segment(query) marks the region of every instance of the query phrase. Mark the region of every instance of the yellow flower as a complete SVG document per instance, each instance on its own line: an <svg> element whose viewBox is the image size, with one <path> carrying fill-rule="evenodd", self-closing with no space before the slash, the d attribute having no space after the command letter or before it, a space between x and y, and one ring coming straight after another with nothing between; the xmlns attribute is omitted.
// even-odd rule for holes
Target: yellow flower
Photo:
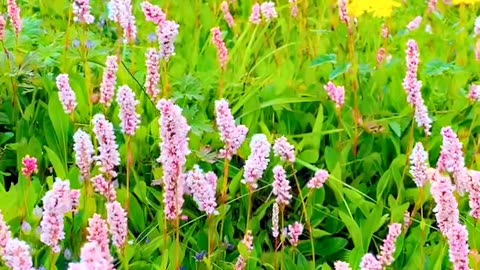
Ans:
<svg viewBox="0 0 480 270"><path fill-rule="evenodd" d="M472 4L479 3L480 1L480 0L454 0L452 1L454 5L465 4Z"/></svg>
<svg viewBox="0 0 480 270"><path fill-rule="evenodd" d="M401 6L401 4L394 0L352 0L349 5L350 15L355 17L359 17L364 13L372 13L372 16L377 17L391 17L393 12L394 8ZM464 0L467 1L479 1L477 0Z"/></svg>

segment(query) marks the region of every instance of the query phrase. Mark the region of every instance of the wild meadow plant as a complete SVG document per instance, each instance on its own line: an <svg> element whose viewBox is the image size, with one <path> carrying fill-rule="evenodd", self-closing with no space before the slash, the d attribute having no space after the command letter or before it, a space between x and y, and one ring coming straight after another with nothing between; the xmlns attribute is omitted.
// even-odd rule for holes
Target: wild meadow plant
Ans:
<svg viewBox="0 0 480 270"><path fill-rule="evenodd" d="M480 18L475 16L479 6L476 0L431 1L417 2L388 0L368 1L200 1L54 0L33 6L25 1L8 0L0 6L0 83L0 201L0 264L8 269L360 269L480 269L479 239L480 197L480 139L478 63L480 56Z"/></svg>

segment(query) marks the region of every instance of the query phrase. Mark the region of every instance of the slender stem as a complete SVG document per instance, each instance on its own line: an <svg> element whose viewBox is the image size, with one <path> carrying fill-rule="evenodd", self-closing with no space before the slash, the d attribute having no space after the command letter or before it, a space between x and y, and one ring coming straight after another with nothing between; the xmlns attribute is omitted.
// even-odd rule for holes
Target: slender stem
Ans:
<svg viewBox="0 0 480 270"><path fill-rule="evenodd" d="M126 205L127 219L129 215L130 197L130 172L133 161L132 154L132 150L131 137L129 136L128 135L126 139L127 147L127 158L126 177Z"/></svg>
<svg viewBox="0 0 480 270"><path fill-rule="evenodd" d="M212 253L215 241L214 240L214 234L213 236L214 230L214 216L212 215L208 215L207 219L208 225L208 257L211 260ZM211 264L209 262L209 268L211 268Z"/></svg>
<svg viewBox="0 0 480 270"><path fill-rule="evenodd" d="M51 253L52 259L50 267L50 270L55 270L57 269L56 264L56 262L58 258L58 254L57 254L52 250L54 249L51 249Z"/></svg>
<svg viewBox="0 0 480 270"><path fill-rule="evenodd" d="M175 225L176 243L176 258L177 260L176 265L176 269L180 269L181 267L181 263L182 261L180 257L181 257L181 252L180 233L180 217L178 216L175 220Z"/></svg>
<svg viewBox="0 0 480 270"><path fill-rule="evenodd" d="M349 42L348 46L349 50L349 59L352 64L351 72L351 78L352 88L354 95L354 108L353 112L354 122L355 123L354 128L354 139L353 146L354 156L357 157L357 149L359 136L358 133L358 124L360 116L358 100L358 84L356 76L357 76L356 72L357 66L355 59L354 42L355 42L354 37L354 30L352 25L348 25L349 31Z"/></svg>
<svg viewBox="0 0 480 270"><path fill-rule="evenodd" d="M252 208L252 204L253 192L250 187L248 187L249 191L248 199L249 203L248 201L247 219L246 230L247 232L250 228L250 220Z"/></svg>
<svg viewBox="0 0 480 270"><path fill-rule="evenodd" d="M63 72L66 73L66 68L67 62L68 64L67 57L68 51L70 46L69 45L69 31L71 24L72 11L73 7L74 6L70 5L69 13L68 17L67 26L65 33L65 40L64 55L64 60L63 64L64 64L63 68Z"/></svg>
<svg viewBox="0 0 480 270"><path fill-rule="evenodd" d="M315 256L315 248L313 236L313 229L310 222L308 215L304 198L302 191L300 187L300 184L296 175L296 171L293 164L291 164L292 169L294 173L293 174L296 184L301 201L303 211L305 219L306 224L310 234L309 238L310 238L311 247L312 251L312 269L314 270L316 269Z"/></svg>
<svg viewBox="0 0 480 270"><path fill-rule="evenodd" d="M218 94L220 99L222 99L224 94L224 73L225 73L223 69L221 68L220 76L219 87L219 94Z"/></svg>
<svg viewBox="0 0 480 270"><path fill-rule="evenodd" d="M224 207L227 201L228 182L229 174L229 166L230 160L227 158L225 158L224 162L223 185L222 183L221 195L220 208L224 210L224 215L226 215L226 208ZM225 218L221 218L220 233L220 237L219 241L222 241L223 237L224 223Z"/></svg>

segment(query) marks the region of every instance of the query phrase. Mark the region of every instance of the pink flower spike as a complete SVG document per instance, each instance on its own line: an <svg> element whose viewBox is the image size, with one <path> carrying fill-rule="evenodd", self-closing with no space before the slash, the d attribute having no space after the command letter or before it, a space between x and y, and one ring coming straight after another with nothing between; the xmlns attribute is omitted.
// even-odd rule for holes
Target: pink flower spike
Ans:
<svg viewBox="0 0 480 270"><path fill-rule="evenodd" d="M230 28L233 28L235 24L234 19L231 13L230 14L229 6L227 1L223 1L221 4L221 9L224 15L224 19L225 19L227 23Z"/></svg>
<svg viewBox="0 0 480 270"><path fill-rule="evenodd" d="M6 23L4 16L1 13L0 16L0 41L4 41L5 39Z"/></svg>
<svg viewBox="0 0 480 270"><path fill-rule="evenodd" d="M328 82L324 87L324 88L332 101L336 104L337 109L339 109L344 105L345 101L345 90L343 86L338 86L338 87L332 82Z"/></svg>
<svg viewBox="0 0 480 270"><path fill-rule="evenodd" d="M32 175L38 172L38 168L37 159L28 155L26 155L22 160L22 164L23 168L22 169L22 174L27 178L31 178Z"/></svg>
<svg viewBox="0 0 480 270"><path fill-rule="evenodd" d="M216 124L220 132L220 139L225 145L224 149L220 150L220 156L230 160L233 156L237 154L238 150L244 142L249 129L243 125L236 125L228 103L225 99L215 101L216 120Z"/></svg>
<svg viewBox="0 0 480 270"><path fill-rule="evenodd" d="M470 88L470 91L468 95L469 99L473 101L480 102L480 85L472 84Z"/></svg>
<svg viewBox="0 0 480 270"><path fill-rule="evenodd" d="M413 177L414 181L419 188L425 186L428 180L427 173L427 169L429 168L428 159L428 153L424 149L422 143L418 142L413 149L410 158L410 173Z"/></svg>
<svg viewBox="0 0 480 270"><path fill-rule="evenodd" d="M22 21L20 15L20 7L17 5L16 0L7 0L7 6L8 14L10 18L10 20L14 28L17 37L19 36L21 31L22 31Z"/></svg>
<svg viewBox="0 0 480 270"><path fill-rule="evenodd" d="M339 14L341 20L348 26L350 25L350 18L348 14L348 1L346 0L338 0Z"/></svg>
<svg viewBox="0 0 480 270"><path fill-rule="evenodd" d="M34 270L33 265L31 253L30 248L27 243L18 239L12 239L8 241L8 242L3 253L3 257L6 266L13 270Z"/></svg>
<svg viewBox="0 0 480 270"><path fill-rule="evenodd" d="M175 41L179 33L179 26L176 22L167 20L159 26L157 32L158 32L159 42L161 47L160 50L160 58L168 62L171 57L175 55Z"/></svg>
<svg viewBox="0 0 480 270"><path fill-rule="evenodd" d="M438 1L439 0L429 0L428 7L428 11L429 13L433 13L433 12L437 11Z"/></svg>
<svg viewBox="0 0 480 270"><path fill-rule="evenodd" d="M280 205L282 206L289 205L289 201L291 200L292 196L291 192L291 188L287 179L285 170L284 170L282 166L278 165L273 168L274 181L272 187L273 185L273 193L276 197L276 202Z"/></svg>
<svg viewBox="0 0 480 270"><path fill-rule="evenodd" d="M287 161L290 163L294 163L296 158L295 153L294 146L290 144L286 138L286 137L283 136L277 139L276 139L274 144L273 149L275 156L279 157L283 161Z"/></svg>
<svg viewBox="0 0 480 270"><path fill-rule="evenodd" d="M334 264L335 270L352 270L349 264L345 262L341 261L336 261Z"/></svg>
<svg viewBox="0 0 480 270"><path fill-rule="evenodd" d="M148 48L146 55L146 60L147 74L144 86L148 95L151 99L155 101L158 96L159 96L161 92L159 88L160 78L159 67L160 69L160 59L159 54L154 48Z"/></svg>
<svg viewBox="0 0 480 270"><path fill-rule="evenodd" d="M303 232L304 227L303 224L299 223L300 222L296 222L292 225L289 225L288 228L288 238L293 247L295 247L298 245L299 237Z"/></svg>
<svg viewBox="0 0 480 270"><path fill-rule="evenodd" d="M291 12L291 16L295 18L299 17L298 16L299 11L298 7L298 3L297 0L289 0Z"/></svg>
<svg viewBox="0 0 480 270"><path fill-rule="evenodd" d="M195 165L192 171L188 172L186 176L186 187L187 193L191 194L197 204L200 211L204 211L208 215L218 215L216 199L217 178L215 174L209 173L207 179L207 174L204 174L198 165Z"/></svg>
<svg viewBox="0 0 480 270"><path fill-rule="evenodd" d="M73 5L74 22L79 22L83 24L92 24L94 21L94 17L90 12L90 0L74 0L72 5Z"/></svg>
<svg viewBox="0 0 480 270"><path fill-rule="evenodd" d="M99 269L109 270L114 269L113 264L107 259L105 257L101 247L95 242L86 242L82 248L80 258L81 259L80 263L69 263L69 270L101 270Z"/></svg>
<svg viewBox="0 0 480 270"><path fill-rule="evenodd" d="M217 50L218 57L221 69L224 70L226 69L228 60L228 50L223 39L222 34L219 28L215 27L211 29L212 35L212 40Z"/></svg>
<svg viewBox="0 0 480 270"><path fill-rule="evenodd" d="M75 109L77 105L76 96L75 92L74 92L70 86L68 74L61 74L57 76L56 81L57 88L59 89L59 98L64 110L66 114L72 114Z"/></svg>
<svg viewBox="0 0 480 270"><path fill-rule="evenodd" d="M90 135L81 129L78 129L76 133L75 133L73 137L74 141L74 145L73 147L75 154L75 158L76 164L79 168L83 179L89 179L90 177L91 166L93 162L94 149Z"/></svg>
<svg viewBox="0 0 480 270"><path fill-rule="evenodd" d="M96 192L103 196L110 202L111 202L115 201L117 197L115 188L114 187L112 183L108 183L102 175L97 175L91 179L91 181Z"/></svg>
<svg viewBox="0 0 480 270"><path fill-rule="evenodd" d="M250 143L251 153L245 163L244 170L244 178L241 183L247 184L251 193L258 187L257 181L262 177L264 172L268 166L271 147L266 136L263 134L255 134L252 138Z"/></svg>
<svg viewBox="0 0 480 270"><path fill-rule="evenodd" d="M250 16L249 19L250 22L255 25L259 25L261 22L261 8L259 3L255 3L252 7L252 11Z"/></svg>
<svg viewBox="0 0 480 270"><path fill-rule="evenodd" d="M135 93L126 85L119 87L117 97L117 102L120 106L119 117L121 121L121 128L123 133L129 136L133 136L139 127L140 121L140 115L136 112L136 108L139 103L139 101L135 99Z"/></svg>
<svg viewBox="0 0 480 270"><path fill-rule="evenodd" d="M244 258L240 255L239 256L235 265L235 270L245 270L246 268L246 262Z"/></svg>
<svg viewBox="0 0 480 270"><path fill-rule="evenodd" d="M94 214L92 218L90 218L88 224L89 224L87 228L88 234L87 239L89 242L93 242L100 246L102 250L102 252L108 251L109 243L109 234L108 226L105 220L103 220L101 216L97 214Z"/></svg>
<svg viewBox="0 0 480 270"><path fill-rule="evenodd" d="M469 205L471 209L470 215L476 219L476 220L480 219L480 172L471 170L469 172L468 170L469 178L468 192L469 196Z"/></svg>
<svg viewBox="0 0 480 270"><path fill-rule="evenodd" d="M440 156L437 163L438 170L443 173L452 173L454 177L456 184L458 192L462 194L466 191L468 178L467 178L464 157L462 149L463 145L459 140L457 134L453 131L451 127L443 127L441 132L443 139Z"/></svg>
<svg viewBox="0 0 480 270"><path fill-rule="evenodd" d="M381 47L383 48L380 48L377 54L377 65L380 66L383 64L386 58L386 56L387 52L385 48Z"/></svg>
<svg viewBox="0 0 480 270"><path fill-rule="evenodd" d="M100 166L100 171L108 176L113 178L117 176L115 169L115 167L120 165L120 157L112 123L107 120L103 114L96 114L93 118L92 122L94 126L93 129L99 144L99 155L93 158L98 162Z"/></svg>
<svg viewBox="0 0 480 270"><path fill-rule="evenodd" d="M470 254L468 243L468 232L466 226L456 223L451 225L451 227L448 232L447 236L449 245L450 246L449 251L449 256L450 260L453 264L455 270L465 270L469 269L469 252Z"/></svg>
<svg viewBox="0 0 480 270"><path fill-rule="evenodd" d="M389 230L388 229L388 234L381 248L381 254L380 252L379 260L383 266L384 267L390 266L393 263L394 259L393 255L394 255L396 248L396 242L401 233L402 227L403 226L399 223L395 223L388 226Z"/></svg>
<svg viewBox="0 0 480 270"><path fill-rule="evenodd" d="M307 183L307 187L311 189L319 189L323 187L324 183L328 180L329 176L329 173L325 170L322 169L322 170L317 171L312 179Z"/></svg>
<svg viewBox="0 0 480 270"><path fill-rule="evenodd" d="M360 266L361 270L382 270L384 269L381 263L377 260L373 254L369 253L368 253L364 255L360 264Z"/></svg>
<svg viewBox="0 0 480 270"><path fill-rule="evenodd" d="M272 212L272 235L275 239L276 238L279 236L279 206L277 202L276 201L273 205Z"/></svg>
<svg viewBox="0 0 480 270"><path fill-rule="evenodd" d="M117 56L113 55L114 56L108 56L106 62L106 66L103 72L103 78L102 82L100 86L100 103L104 104L107 108L111 105L115 92L115 88L117 79L118 65L118 60Z"/></svg>
<svg viewBox="0 0 480 270"><path fill-rule="evenodd" d="M262 3L260 7L262 15L268 23L279 17L275 7L275 2L269 1L267 2Z"/></svg>
<svg viewBox="0 0 480 270"><path fill-rule="evenodd" d="M252 231L248 229L242 241L242 243L246 246L249 253L252 253L254 248L253 243L254 239L253 238Z"/></svg>
<svg viewBox="0 0 480 270"><path fill-rule="evenodd" d="M162 9L159 6L151 4L151 3L146 1L141 3L141 7L147 21L149 21L157 25L159 25L163 24L166 20L166 16Z"/></svg>
<svg viewBox="0 0 480 270"><path fill-rule="evenodd" d="M448 232L453 225L459 223L459 215L458 204L453 193L455 189L452 184L449 177L441 174L437 169L429 169L428 175L430 175L429 179L431 179L431 188L430 190L436 204L434 210L438 226L444 236L448 236Z"/></svg>
<svg viewBox="0 0 480 270"><path fill-rule="evenodd" d="M0 209L0 256L3 256L4 252L8 242L12 239L12 236L9 225L6 223L3 215Z"/></svg>
<svg viewBox="0 0 480 270"><path fill-rule="evenodd" d="M112 236L112 241L114 246L118 247L119 249L123 248L126 243L126 240L128 232L127 218L127 214L118 201L110 202L106 203L107 213L107 221L110 227L110 232Z"/></svg>
<svg viewBox="0 0 480 270"><path fill-rule="evenodd" d="M418 29L420 26L422 22L423 18L420 16L415 17L407 26L407 29L410 31L414 31Z"/></svg>
<svg viewBox="0 0 480 270"><path fill-rule="evenodd" d="M137 30L135 18L132 11L132 5L131 0L111 0L108 5L109 7L109 18L119 24L123 30L124 40L125 43L134 43L137 35Z"/></svg>

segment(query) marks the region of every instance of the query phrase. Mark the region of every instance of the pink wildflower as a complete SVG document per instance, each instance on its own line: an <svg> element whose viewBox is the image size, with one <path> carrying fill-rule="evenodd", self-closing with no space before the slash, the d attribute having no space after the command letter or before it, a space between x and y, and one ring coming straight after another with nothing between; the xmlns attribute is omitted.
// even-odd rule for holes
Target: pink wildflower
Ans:
<svg viewBox="0 0 480 270"><path fill-rule="evenodd" d="M268 166L271 147L266 136L263 134L255 134L252 138L250 143L251 153L246 161L244 168L244 178L241 183L247 184L252 193L258 186L257 181L261 178L264 172Z"/></svg>
<svg viewBox="0 0 480 270"><path fill-rule="evenodd" d="M443 142L441 148L441 153L437 163L438 170L443 173L447 172L453 174L457 187L458 191L462 193L466 191L468 179L467 178L464 158L462 149L463 145L459 140L455 132L449 127L444 127L441 131L443 138Z"/></svg>
<svg viewBox="0 0 480 270"><path fill-rule="evenodd" d="M26 155L22 160L22 164L23 168L22 169L22 173L25 177L29 178L34 174L38 172L38 168L37 159L28 155Z"/></svg>
<svg viewBox="0 0 480 270"><path fill-rule="evenodd" d="M74 145L73 147L75 154L75 158L76 164L79 168L83 179L89 179L90 177L91 166L93 162L93 158L94 150L92 142L90 135L81 129L78 129L76 133L75 133L73 137L74 141Z"/></svg>
<svg viewBox="0 0 480 270"><path fill-rule="evenodd" d="M373 254L369 253L368 253L364 255L360 264L360 266L361 270L383 270L382 264L377 260Z"/></svg>
<svg viewBox="0 0 480 270"><path fill-rule="evenodd" d="M149 21L157 25L161 25L162 23L166 21L166 16L162 9L158 6L157 5L153 5L149 2L146 1L141 3L141 7L147 21Z"/></svg>
<svg viewBox="0 0 480 270"><path fill-rule="evenodd" d="M269 22L270 22L277 18L278 18L278 14L275 8L275 2L270 1L262 3L260 7L262 15L268 23Z"/></svg>
<svg viewBox="0 0 480 270"><path fill-rule="evenodd" d="M212 35L212 40L217 50L218 57L221 69L224 70L226 69L228 60L228 50L223 39L220 29L217 27L215 27L211 29Z"/></svg>
<svg viewBox="0 0 480 270"><path fill-rule="evenodd" d="M418 29L420 26L422 22L423 18L420 16L415 17L407 26L407 29L410 31L414 31Z"/></svg>
<svg viewBox="0 0 480 270"><path fill-rule="evenodd" d="M227 23L230 28L233 28L235 24L234 19L231 13L230 14L229 6L227 1L223 1L221 4L221 9L224 15L224 19L225 19Z"/></svg>
<svg viewBox="0 0 480 270"><path fill-rule="evenodd" d="M146 54L146 58L147 74L144 86L148 95L149 95L152 100L156 100L160 93L159 85L160 79L159 67L160 65L160 58L158 53L154 48L149 48Z"/></svg>
<svg viewBox="0 0 480 270"><path fill-rule="evenodd" d="M73 4L73 7L74 21L86 24L90 24L94 22L94 17L90 12L90 0L74 0L72 6Z"/></svg>
<svg viewBox="0 0 480 270"><path fill-rule="evenodd" d="M291 12L291 16L295 18L298 17L299 10L298 8L298 4L297 0L289 0Z"/></svg>
<svg viewBox="0 0 480 270"><path fill-rule="evenodd" d="M70 263L68 270L100 270L102 269L107 270L114 269L108 259L105 258L101 247L95 242L86 242L82 248L80 258L81 259L80 263Z"/></svg>
<svg viewBox="0 0 480 270"><path fill-rule="evenodd" d="M429 13L433 13L433 12L437 11L438 1L439 0L429 0L428 5L428 11Z"/></svg>
<svg viewBox="0 0 480 270"><path fill-rule="evenodd" d="M389 36L389 30L388 25L384 24L382 27L382 29L381 34L383 39L387 39Z"/></svg>
<svg viewBox="0 0 480 270"><path fill-rule="evenodd" d="M91 181L96 192L103 196L110 202L111 202L115 201L117 197L116 195L116 191L112 183L107 182L103 176L101 175L97 175L91 179Z"/></svg>
<svg viewBox="0 0 480 270"><path fill-rule="evenodd" d="M135 41L137 33L136 21L132 11L132 5L131 0L111 0L108 5L109 11L109 18L113 21L118 23L122 27L125 40L125 42L131 43Z"/></svg>
<svg viewBox="0 0 480 270"><path fill-rule="evenodd" d="M480 85L472 84L474 85L471 85L469 94L468 96L470 100L480 102Z"/></svg>
<svg viewBox="0 0 480 270"><path fill-rule="evenodd" d="M224 99L215 101L216 118L216 124L220 132L221 141L225 143L225 148L220 151L220 156L225 158L229 160L236 154L238 150L245 140L246 136L248 132L248 128L244 125L240 125L236 126L235 121L231 112L228 102Z"/></svg>
<svg viewBox="0 0 480 270"><path fill-rule="evenodd" d="M288 228L288 238L291 244L295 247L298 245L299 237L302 233L304 228L303 224L299 223L300 222L296 222L292 225L289 225Z"/></svg>
<svg viewBox="0 0 480 270"><path fill-rule="evenodd" d="M449 249L449 256L450 260L453 264L455 270L465 270L469 269L469 252L470 254L468 243L468 232L466 226L456 223L451 225L447 235L450 248Z"/></svg>
<svg viewBox="0 0 480 270"><path fill-rule="evenodd" d="M246 246L249 253L253 252L253 247L254 249L253 242L253 238L252 231L248 229L242 241L242 243Z"/></svg>
<svg viewBox="0 0 480 270"><path fill-rule="evenodd" d="M424 187L428 180L427 174L427 170L429 166L428 161L428 153L424 149L422 143L418 142L413 149L410 158L410 173L413 177L414 182L416 183L417 187Z"/></svg>
<svg viewBox="0 0 480 270"><path fill-rule="evenodd" d="M339 14L341 20L348 26L350 25L350 18L348 14L348 1L346 0L338 0Z"/></svg>
<svg viewBox="0 0 480 270"><path fill-rule="evenodd" d="M110 234L112 235L112 239L113 245L121 249L125 246L128 231L127 218L127 214L118 201L110 202L106 203L107 213L107 221L110 227Z"/></svg>
<svg viewBox="0 0 480 270"><path fill-rule="evenodd" d="M344 105L345 99L345 90L343 86L338 86L338 87L332 82L328 82L328 84L324 86L324 88L329 96L336 105L337 109L339 109Z"/></svg>
<svg viewBox="0 0 480 270"><path fill-rule="evenodd" d="M252 7L252 11L250 16L249 19L250 22L255 25L259 25L261 21L261 8L259 3L255 3Z"/></svg>
<svg viewBox="0 0 480 270"><path fill-rule="evenodd" d="M208 179L199 166L195 165L192 171L188 172L186 176L186 186L188 191L193 197L198 206L200 211L205 211L207 215L218 215L217 207L216 198L216 188L217 186L216 175L212 173L209 174L210 179Z"/></svg>
<svg viewBox="0 0 480 270"><path fill-rule="evenodd" d="M415 111L415 118L417 122L418 127L423 127L427 135L431 135L431 125L432 121L429 117L427 108L421 95L422 82L417 80L417 74L419 62L419 51L417 43L413 40L409 40L407 46L406 55L407 67L408 67L406 76L403 82L403 86L407 93L407 100L413 107Z"/></svg>
<svg viewBox="0 0 480 270"><path fill-rule="evenodd" d="M469 177L468 194L469 192L469 205L471 209L470 215L476 219L480 219L480 172L476 171L468 171Z"/></svg>
<svg viewBox="0 0 480 270"><path fill-rule="evenodd" d="M61 74L57 76L56 80L56 84L59 90L59 98L64 110L66 114L71 114L74 110L77 105L76 97L75 93L70 86L68 74Z"/></svg>
<svg viewBox="0 0 480 270"><path fill-rule="evenodd" d="M22 21L20 15L20 7L17 5L16 0L7 0L7 8L10 19L11 22L13 26L17 37L18 37L22 29Z"/></svg>
<svg viewBox="0 0 480 270"><path fill-rule="evenodd" d="M286 138L286 137L283 136L277 139L276 139L274 144L273 149L275 156L279 156L282 161L287 161L290 163L294 163L296 158L295 153L294 146L289 143Z"/></svg>
<svg viewBox="0 0 480 270"><path fill-rule="evenodd" d="M93 158L100 164L100 172L105 173L110 177L116 177L117 175L114 169L120 164L120 156L118 150L118 146L115 140L115 136L113 127L112 123L107 120L104 115L99 113L94 116L92 121L94 126L93 130L96 136L97 140L99 144L99 155Z"/></svg>
<svg viewBox="0 0 480 270"><path fill-rule="evenodd" d="M104 70L102 82L100 86L100 103L105 104L106 107L110 107L113 97L115 93L115 89L117 78L118 64L118 60L117 56L113 55L114 56L108 56L106 62L106 66Z"/></svg>
<svg viewBox="0 0 480 270"><path fill-rule="evenodd" d="M163 99L156 105L161 114L159 121L160 130L160 134L162 141L160 145L160 157L156 160L162 163L164 172L163 181L165 191L164 196L165 214L168 220L172 220L180 216L182 212L184 189L184 178L183 174L187 156L190 152L188 144L188 135L190 128L184 116L182 116L182 111L180 107L169 101Z"/></svg>
<svg viewBox="0 0 480 270"><path fill-rule="evenodd" d="M93 242L100 246L101 247L103 252L107 251L109 246L109 235L108 226L105 220L103 220L101 216L97 214L94 214L92 218L89 219L89 224L87 228L88 234L87 239L89 242Z"/></svg>
<svg viewBox="0 0 480 270"><path fill-rule="evenodd" d="M402 227L403 226L399 223L395 223L388 226L389 230L388 229L388 234L381 248L381 252L379 258L378 258L381 263L384 267L390 266L393 263L394 259L393 255L394 255L396 248L396 242L401 233Z"/></svg>
<svg viewBox="0 0 480 270"><path fill-rule="evenodd" d="M279 235L279 206L277 202L276 201L273 205L272 212L272 233L273 237L277 238Z"/></svg>
<svg viewBox="0 0 480 270"><path fill-rule="evenodd" d="M289 205L289 201L291 200L292 196L291 192L291 188L287 179L285 170L284 170L282 166L278 165L273 168L274 181L273 184L273 193L276 197L276 202L280 205L282 206Z"/></svg>
<svg viewBox="0 0 480 270"><path fill-rule="evenodd" d="M6 22L3 15L1 13L0 15L0 41L4 41L5 39L6 23Z"/></svg>
<svg viewBox="0 0 480 270"><path fill-rule="evenodd" d="M380 48L377 54L377 65L380 66L383 64L386 58L386 56L387 52L385 48L381 47L383 48Z"/></svg>
<svg viewBox="0 0 480 270"><path fill-rule="evenodd" d="M329 173L325 170L322 169L322 170L317 171L312 179L307 183L307 187L311 189L319 189L323 187L324 183L328 180L329 176Z"/></svg>
<svg viewBox="0 0 480 270"><path fill-rule="evenodd" d="M158 29L158 35L161 48L160 49L160 58L168 62L171 57L175 55L175 40L179 33L179 26L176 22L168 20L161 24L161 25Z"/></svg>
<svg viewBox="0 0 480 270"><path fill-rule="evenodd" d="M8 242L12 239L12 236L9 225L5 222L4 217L0 209L0 256L3 256L4 251Z"/></svg>
<svg viewBox="0 0 480 270"><path fill-rule="evenodd" d="M450 228L455 224L459 223L459 215L458 204L453 193L454 189L449 177L441 174L438 170L434 169L430 169L431 181L431 193L436 205L433 210L435 214L438 226L444 236L447 236Z"/></svg>
<svg viewBox="0 0 480 270"><path fill-rule="evenodd" d="M117 102L120 106L119 118L122 120L120 125L123 133L129 136L133 136L138 128L140 123L140 115L136 111L136 107L139 103L139 101L135 99L135 93L126 85L119 87L117 97Z"/></svg>
<svg viewBox="0 0 480 270"><path fill-rule="evenodd" d="M32 256L31 255L30 248L27 243L18 239L12 239L8 241L4 251L3 257L6 266L13 270L33 270Z"/></svg>
<svg viewBox="0 0 480 270"><path fill-rule="evenodd" d="M244 258L240 255L239 256L235 265L235 270L242 270L246 269L246 262Z"/></svg>
<svg viewBox="0 0 480 270"><path fill-rule="evenodd" d="M336 261L334 264L335 270L352 270L349 264L345 262L341 261Z"/></svg>

